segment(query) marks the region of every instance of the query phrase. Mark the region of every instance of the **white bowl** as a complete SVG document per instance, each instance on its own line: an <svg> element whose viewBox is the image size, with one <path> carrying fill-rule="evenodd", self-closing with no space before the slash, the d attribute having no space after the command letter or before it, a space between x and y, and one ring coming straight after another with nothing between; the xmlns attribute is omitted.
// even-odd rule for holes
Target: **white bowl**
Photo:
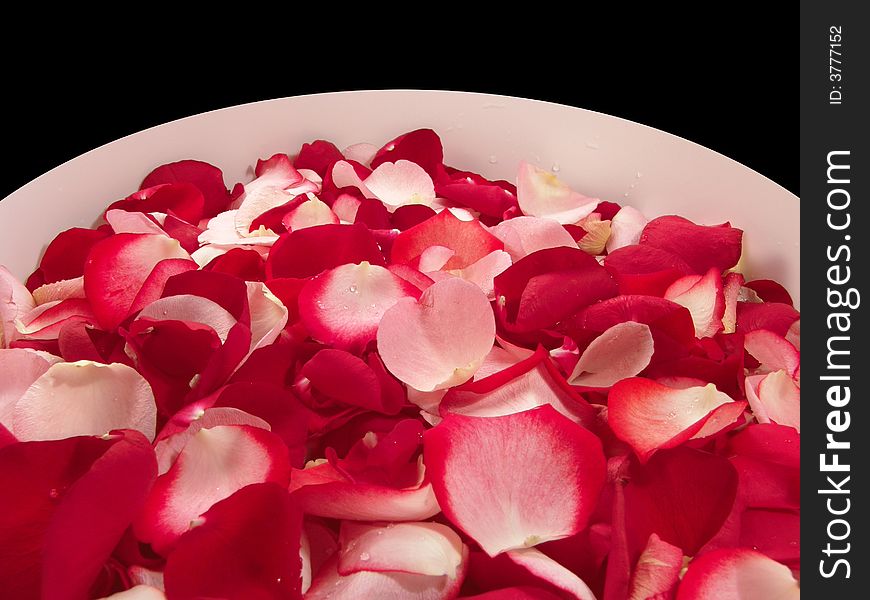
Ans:
<svg viewBox="0 0 870 600"><path fill-rule="evenodd" d="M557 175L583 194L634 206L649 216L679 214L708 225L728 221L744 230L745 273L754 278L773 278L783 283L799 303L799 201L793 194L749 168L711 150L659 130L608 115L552 103L486 94L438 91L358 91L292 97L237 106L189 117L133 134L75 158L27 184L0 202L0 263L22 278L35 267L44 247L59 231L76 226L90 227L108 204L131 193L154 166L193 157L223 168L227 185L250 179L252 163L278 152L295 152L303 142L323 138L342 146L364 141L380 145L400 133L425 126L436 130L444 142L446 164L479 172L488 177L513 180L520 159L559 171Z"/></svg>

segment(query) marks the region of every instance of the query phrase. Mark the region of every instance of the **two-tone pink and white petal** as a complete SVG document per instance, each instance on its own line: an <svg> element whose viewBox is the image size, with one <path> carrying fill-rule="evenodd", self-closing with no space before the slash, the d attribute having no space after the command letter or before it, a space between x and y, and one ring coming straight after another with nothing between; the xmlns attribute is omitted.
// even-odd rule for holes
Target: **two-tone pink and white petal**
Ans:
<svg viewBox="0 0 870 600"><path fill-rule="evenodd" d="M788 567L756 551L743 548L729 548L708 552L691 561L687 571L678 588L676 600L800 600L800 586Z"/></svg>
<svg viewBox="0 0 870 600"><path fill-rule="evenodd" d="M34 382L47 372L50 367L61 359L49 354L28 349L19 348L11 349L0 348L0 404L0 423L11 431L13 427L12 416L16 404L21 397Z"/></svg>
<svg viewBox="0 0 870 600"><path fill-rule="evenodd" d="M421 295L417 288L383 267L363 261L359 264L347 264L335 268L306 283L299 295L300 316L305 326L313 338L337 348L361 350L369 341L375 339L379 325L385 313L401 299L407 298L412 302Z"/></svg>
<svg viewBox="0 0 870 600"><path fill-rule="evenodd" d="M158 553L167 553L178 539L195 525L198 518L216 503L228 497L241 488L255 483L274 482L284 485L289 479L290 466L287 447L277 435L263 429L246 425L221 425L201 430L190 437L171 468L157 479L134 526L137 535L144 541L148 541Z"/></svg>
<svg viewBox="0 0 870 600"><path fill-rule="evenodd" d="M310 196L309 199L303 202L284 216L282 222L285 228L289 231L327 224L338 224L340 221L339 217L333 212L327 204L315 197Z"/></svg>
<svg viewBox="0 0 870 600"><path fill-rule="evenodd" d="M0 348L5 348L18 337L15 323L37 306L29 290L5 267L0 264Z"/></svg>
<svg viewBox="0 0 870 600"><path fill-rule="evenodd" d="M342 151L342 155L349 160L353 160L367 167L369 167L372 160L378 152L378 147L370 143L361 143L353 144L347 147Z"/></svg>
<svg viewBox="0 0 870 600"><path fill-rule="evenodd" d="M265 284L258 282L246 282L248 306L250 315L251 343L250 352L273 343L278 337L288 321L289 311L279 298L272 293Z"/></svg>
<svg viewBox="0 0 870 600"><path fill-rule="evenodd" d="M489 300L495 300L494 283L494 278L498 276L512 265L512 260L510 256L507 252L501 250L497 250L488 254L465 268L449 271L452 274L477 285L487 296Z"/></svg>
<svg viewBox="0 0 870 600"><path fill-rule="evenodd" d="M595 595L585 582L573 572L536 548L523 548L506 552L507 558L533 575L548 583L570 597L579 600L596 600Z"/></svg>
<svg viewBox="0 0 870 600"><path fill-rule="evenodd" d="M511 354L503 359L514 361L509 367L469 383L450 389L440 402L440 414L444 416L449 413L480 417L493 417L519 413L548 404L573 421L589 426L595 422L595 410L578 394L567 383L551 360L546 350L540 347L531 355L521 360Z"/></svg>
<svg viewBox="0 0 870 600"><path fill-rule="evenodd" d="M168 320L191 322L202 324L213 329L222 343L226 341L229 331L237 322L236 318L224 308L215 302L201 296L190 294L181 294L158 299L142 309L137 318L145 318L157 321Z"/></svg>
<svg viewBox="0 0 870 600"><path fill-rule="evenodd" d="M495 320L486 294L476 285L456 277L434 283L416 301L412 298L403 298L384 313L377 331L378 350L388 370L401 381L420 391L431 391L450 387L471 379L493 346L495 335Z"/></svg>
<svg viewBox="0 0 870 600"><path fill-rule="evenodd" d="M155 267L162 261L170 259L181 259L190 260L190 256L181 247L178 241L163 235L118 234L97 242L92 248L84 266L84 289L99 323L103 328L114 329L126 318ZM158 290L153 299L159 297Z"/></svg>
<svg viewBox="0 0 870 600"><path fill-rule="evenodd" d="M152 586L143 584L139 584L131 588L102 598L101 600L166 600L166 595L162 590Z"/></svg>
<svg viewBox="0 0 870 600"><path fill-rule="evenodd" d="M549 218L541 218L529 216L520 216L505 220L490 228L490 232L504 243L505 251L509 253L514 262L536 251L548 248L561 247L576 247L576 243L568 231L556 220Z"/></svg>
<svg viewBox="0 0 870 600"><path fill-rule="evenodd" d="M747 377L746 382L746 395L756 419L761 423L774 423L793 427L800 432L800 389L790 374L785 370L779 370L763 375L758 375Z"/></svg>
<svg viewBox="0 0 870 600"><path fill-rule="evenodd" d="M627 321L610 327L590 343L581 355L568 380L573 385L592 387L609 387L623 379L636 376L649 364L654 352L654 341L648 325L631 321Z"/></svg>
<svg viewBox="0 0 870 600"><path fill-rule="evenodd" d="M572 190L552 173L525 162L520 162L517 178L517 199L523 215L553 219L562 224L573 224L592 213L600 201L594 198L590 198Z"/></svg>
<svg viewBox="0 0 870 600"><path fill-rule="evenodd" d="M136 234L143 234L166 235L165 231L153 220L146 214L139 212L130 212L118 209L113 209L106 212L105 217L107 222L112 228L115 234L125 233Z"/></svg>
<svg viewBox="0 0 870 600"><path fill-rule="evenodd" d="M346 521L341 524L338 573L344 576L363 571L396 572L432 576L445 576L454 581L463 569L463 563L468 554L468 549L457 534L446 525L430 522L416 522L381 524L374 524Z"/></svg>
<svg viewBox="0 0 870 600"><path fill-rule="evenodd" d="M635 377L617 382L611 389L608 396L608 421L615 434L633 448L643 464L659 449L675 447L689 440L709 436L733 424L746 408L746 402L732 400L728 395L718 391L713 383L704 386L675 389L645 378Z"/></svg>
<svg viewBox="0 0 870 600"><path fill-rule="evenodd" d="M767 371L785 370L792 378L800 366L800 353L794 345L785 338L771 331L764 329L758 329L745 334L744 343L745 350L761 364L761 368Z"/></svg>
<svg viewBox="0 0 870 600"><path fill-rule="evenodd" d="M208 221L205 230L197 236L199 243L204 245L227 246L231 247L243 245L248 246L271 246L278 240L278 234L261 226L256 230L247 232L243 234L236 229L236 217L238 210L234 209L220 213Z"/></svg>
<svg viewBox="0 0 870 600"><path fill-rule="evenodd" d="M642 213L632 206L623 206L619 210L612 218L610 224L610 235L607 240L605 248L608 253L626 246L638 244L642 232L645 226L650 221Z"/></svg>
<svg viewBox="0 0 870 600"><path fill-rule="evenodd" d="M723 293L723 285L720 273L716 268L712 268L704 275L687 275L675 281L665 292L664 297L687 308L691 314L695 329L696 338L710 337L723 328L723 317L725 313L725 301Z"/></svg>
<svg viewBox="0 0 870 600"><path fill-rule="evenodd" d="M77 299L81 299L85 298L83 277L80 277L48 283L36 288L33 292L33 299L37 306L49 303L73 298Z"/></svg>
<svg viewBox="0 0 870 600"><path fill-rule="evenodd" d="M629 600L648 600L662 597L667 598L672 597L673 591L679 580L679 574L683 566L683 551L679 548L662 540L657 534L653 533L649 538L648 542L636 564L632 576Z"/></svg>
<svg viewBox="0 0 870 600"><path fill-rule="evenodd" d="M15 405L12 414L12 432L20 440L51 440L83 435L103 435L114 429L132 429L140 431L150 440L154 439L156 427L156 406L152 390L144 378L132 368L118 363L108 365L89 361L79 361L71 363L56 363L30 385Z"/></svg>
<svg viewBox="0 0 870 600"><path fill-rule="evenodd" d="M364 184L367 189L386 205L392 209L411 204L422 204L428 206L432 205L436 197L434 184L429 174L421 167L415 163L407 160L399 160L393 163L385 162L377 166L365 180Z"/></svg>
<svg viewBox="0 0 870 600"><path fill-rule="evenodd" d="M745 280L742 274L736 272L726 273L723 282L723 289L724 309L722 319L724 333L733 333L736 331L737 319L737 304L741 299L742 291L745 290L753 291L748 288L743 287Z"/></svg>
<svg viewBox="0 0 870 600"><path fill-rule="evenodd" d="M585 527L596 504L605 479L605 460L600 441L596 436L547 405L519 413L495 417L470 417L451 413L424 435L424 457L440 506L449 520L473 539L491 556L510 550L530 547L543 542L573 535Z"/></svg>

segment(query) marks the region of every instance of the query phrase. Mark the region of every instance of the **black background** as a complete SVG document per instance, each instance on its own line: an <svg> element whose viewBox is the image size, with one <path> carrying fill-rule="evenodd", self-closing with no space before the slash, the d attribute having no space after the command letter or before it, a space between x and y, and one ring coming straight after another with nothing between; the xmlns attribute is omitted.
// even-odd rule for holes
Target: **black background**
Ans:
<svg viewBox="0 0 870 600"><path fill-rule="evenodd" d="M204 28L164 23L139 31L107 29L93 35L78 30L61 37L45 34L23 42L3 42L4 175L0 180L0 198L49 169L88 150L144 128L200 112L263 99L323 91L382 88L451 89L490 92L554 101L620 116L685 137L742 162L797 194L798 188L798 14L792 17L731 14L684 22L641 15L627 24L622 19L568 18L566 14L517 14L514 23L473 23L465 13L429 33L418 28L420 20L377 33L364 24L344 32L332 24L296 20L279 30L261 30L266 14L245 16L235 28L195 36Z"/></svg>

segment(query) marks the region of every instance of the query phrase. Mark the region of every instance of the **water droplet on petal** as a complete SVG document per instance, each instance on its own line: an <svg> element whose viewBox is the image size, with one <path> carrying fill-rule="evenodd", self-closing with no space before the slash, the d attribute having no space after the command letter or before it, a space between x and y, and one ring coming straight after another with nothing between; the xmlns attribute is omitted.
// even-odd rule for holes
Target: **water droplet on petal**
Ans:
<svg viewBox="0 0 870 600"><path fill-rule="evenodd" d="M345 304L346 305L342 305L342 310L348 310L349 308L349 306Z"/></svg>
<svg viewBox="0 0 870 600"><path fill-rule="evenodd" d="M639 171L637 171L635 177L638 178L638 179L642 177L642 173Z"/></svg>
<svg viewBox="0 0 870 600"><path fill-rule="evenodd" d="M353 293L357 293L358 291L358 290L357 286L352 284L348 288L348 292Z"/></svg>
<svg viewBox="0 0 870 600"><path fill-rule="evenodd" d="M674 419L676 416L676 412L672 411L668 413L667 417L670 421L670 419Z"/></svg>
<svg viewBox="0 0 870 600"><path fill-rule="evenodd" d="M359 557L361 561L366 561L370 560L371 557L369 553L365 552L362 552Z"/></svg>
<svg viewBox="0 0 870 600"><path fill-rule="evenodd" d="M560 166L558 163L554 163L551 168L551 170L555 173L560 171Z"/></svg>
<svg viewBox="0 0 870 600"><path fill-rule="evenodd" d="M496 164L498 161L497 157L494 155L490 155L489 159L489 163L492 164Z"/></svg>
<svg viewBox="0 0 870 600"><path fill-rule="evenodd" d="M51 488L49 492L49 497L52 499L57 499L60 495L58 490L55 488Z"/></svg>

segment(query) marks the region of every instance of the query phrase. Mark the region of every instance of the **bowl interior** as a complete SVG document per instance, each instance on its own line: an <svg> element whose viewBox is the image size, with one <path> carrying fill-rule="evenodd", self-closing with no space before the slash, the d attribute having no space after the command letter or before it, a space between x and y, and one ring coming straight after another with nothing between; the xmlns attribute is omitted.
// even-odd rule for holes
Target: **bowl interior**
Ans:
<svg viewBox="0 0 870 600"><path fill-rule="evenodd" d="M364 141L380 145L400 133L422 127L433 128L443 138L446 164L479 172L488 177L513 180L520 159L558 172L558 176L584 194L635 206L650 217L676 213L708 225L728 221L745 230L743 271L753 278L775 278L784 284L799 303L799 203L796 196L749 168L690 141L633 122L577 108L526 99L471 93L432 91L365 91L322 94L279 99L233 107L178 120L128 136L75 158L32 181L0 202L0 261L19 277L25 277L35 266L46 244L60 231L75 226L91 226L107 204L134 191L153 166L192 157L222 167L228 185L252 178L252 163L278 152L295 153L303 142L323 137L342 147Z"/></svg>

